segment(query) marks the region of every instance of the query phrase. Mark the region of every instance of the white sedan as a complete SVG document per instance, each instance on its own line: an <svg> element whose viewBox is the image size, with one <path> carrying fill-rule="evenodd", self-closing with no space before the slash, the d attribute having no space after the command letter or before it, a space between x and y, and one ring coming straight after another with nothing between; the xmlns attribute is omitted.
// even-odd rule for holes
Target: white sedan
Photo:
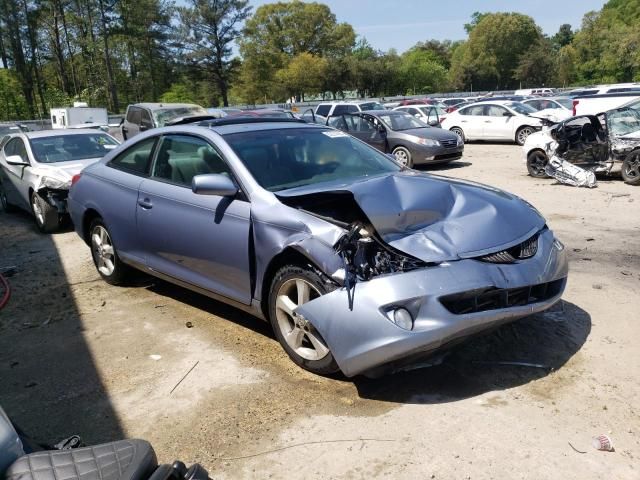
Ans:
<svg viewBox="0 0 640 480"><path fill-rule="evenodd" d="M450 113L442 123L442 128L447 129L457 134L465 140L505 140L514 141L522 146L529 135L542 128L542 120L535 117L536 111L532 108L519 102L509 101L485 101L472 104Z"/></svg>
<svg viewBox="0 0 640 480"><path fill-rule="evenodd" d="M531 107L538 112L536 115L541 118L545 118L553 122L557 123L573 116L573 100L569 97L558 97L554 98L543 97L524 100L520 102Z"/></svg>
<svg viewBox="0 0 640 480"><path fill-rule="evenodd" d="M439 105L406 105L404 106L399 106L392 109L406 112L421 120L431 126L438 127L440 126L442 121L445 119L447 114L444 108Z"/></svg>
<svg viewBox="0 0 640 480"><path fill-rule="evenodd" d="M38 228L43 232L55 231L66 214L66 200L73 176L77 174L85 167L99 160L109 151L120 144L116 139L105 133L94 130L53 130L12 134L5 137L0 146L0 203L4 211L9 211L14 207L19 207L33 214Z"/></svg>

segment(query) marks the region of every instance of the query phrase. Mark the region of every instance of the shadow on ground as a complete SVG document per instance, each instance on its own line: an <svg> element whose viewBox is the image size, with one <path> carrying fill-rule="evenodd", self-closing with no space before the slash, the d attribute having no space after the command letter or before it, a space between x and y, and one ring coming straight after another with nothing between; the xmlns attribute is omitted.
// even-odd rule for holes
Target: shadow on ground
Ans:
<svg viewBox="0 0 640 480"><path fill-rule="evenodd" d="M588 337L591 329L591 318L589 314L574 304L563 301L549 311L531 316L503 326L486 335L475 337L451 350L440 365L396 374L376 379L357 378L354 382L362 398L399 403L423 404L452 402L479 395L487 392L508 389L540 379L561 368L578 352ZM522 362L540 365L544 368L499 364L495 362Z"/></svg>
<svg viewBox="0 0 640 480"><path fill-rule="evenodd" d="M38 233L30 215L23 213L0 213L0 270L15 266L16 273L8 278L12 291L10 301L0 312L0 404L18 425L38 442L51 444L74 434L79 434L87 444L91 444L123 438L123 433L85 339L81 318L52 236Z"/></svg>
<svg viewBox="0 0 640 480"><path fill-rule="evenodd" d="M443 164L435 165L417 165L413 168L420 171L428 172L435 172L446 171L461 168L467 167L472 165L472 163L467 161L454 161L452 162Z"/></svg>

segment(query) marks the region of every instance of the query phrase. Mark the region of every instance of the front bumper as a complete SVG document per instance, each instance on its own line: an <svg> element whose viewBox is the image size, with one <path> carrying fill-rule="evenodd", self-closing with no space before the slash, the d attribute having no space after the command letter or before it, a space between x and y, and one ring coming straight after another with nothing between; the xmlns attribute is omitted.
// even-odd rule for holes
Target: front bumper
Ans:
<svg viewBox="0 0 640 480"><path fill-rule="evenodd" d="M440 146L436 147L416 146L410 149L414 165L436 164L456 160L462 157L464 148L464 144L451 147Z"/></svg>
<svg viewBox="0 0 640 480"><path fill-rule="evenodd" d="M552 231L546 230L539 235L538 251L534 257L511 264L497 264L467 259L403 273L379 277L356 285L354 292L353 309L350 311L346 288L342 288L302 305L296 311L312 323L326 341L343 373L349 377L420 354L427 354L458 339L547 309L560 299L566 285L568 265L565 251L556 245ZM455 314L444 306L442 298L473 291L489 289L513 289L550 283L554 285L548 296L522 305ZM412 313L414 320L414 330L404 330L391 322L388 311L402 306Z"/></svg>

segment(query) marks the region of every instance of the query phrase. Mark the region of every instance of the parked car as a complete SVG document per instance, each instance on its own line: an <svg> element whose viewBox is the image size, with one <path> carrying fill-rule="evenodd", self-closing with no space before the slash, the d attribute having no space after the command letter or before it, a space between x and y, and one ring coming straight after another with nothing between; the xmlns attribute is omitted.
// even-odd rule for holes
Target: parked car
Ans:
<svg viewBox="0 0 640 480"><path fill-rule="evenodd" d="M140 133L153 128L163 127L169 122L178 118L193 116L212 116L203 107L193 104L165 103L140 103L127 106L126 114L121 127L122 138L126 140Z"/></svg>
<svg viewBox="0 0 640 480"><path fill-rule="evenodd" d="M92 130L75 130L57 131L52 130L11 134L3 141L0 153L0 202L4 211L11 211L12 207L19 207L33 214L37 226L41 232L52 232L58 229L61 221L67 213L67 196L73 175L78 173L86 166L94 163L119 144L116 139L105 133Z"/></svg>
<svg viewBox="0 0 640 480"><path fill-rule="evenodd" d="M567 261L565 250L535 208L517 197L491 187L431 175L404 168L388 156L343 132L298 120L224 119L209 122L212 127L185 125L152 130L139 135L75 177L68 200L76 232L86 241L101 278L114 285L125 281L131 266L230 304L270 322L281 345L295 363L319 375L341 371L347 376L397 369L462 338L550 307L559 300L566 285Z"/></svg>
<svg viewBox="0 0 640 480"><path fill-rule="evenodd" d="M531 135L524 144L523 149L528 172L533 177L542 178L547 176L545 169L548 162L548 146L553 144L555 153L563 159L581 167L596 172L610 173L616 163L620 165L623 179L626 183L640 186L640 101L633 105L611 110L598 116L588 115L573 117L551 127Z"/></svg>
<svg viewBox="0 0 640 480"><path fill-rule="evenodd" d="M346 132L383 152L394 155L398 163L411 168L416 165L435 164L447 163L462 157L464 146L463 139L454 133L437 128L432 127L404 111L386 111L373 111L349 114L329 118L328 125Z"/></svg>
<svg viewBox="0 0 640 480"><path fill-rule="evenodd" d="M430 126L439 127L447 114L446 110L438 105L414 105L412 106L400 106L392 109L398 111L402 111L414 116Z"/></svg>
<svg viewBox="0 0 640 480"><path fill-rule="evenodd" d="M261 117L276 118L296 118L293 112L289 110L279 109L257 109L253 110L241 110L241 111L228 114L229 117L240 118L240 117L249 118Z"/></svg>
<svg viewBox="0 0 640 480"><path fill-rule="evenodd" d="M422 99L406 99L400 102L400 106L419 105L438 105L443 106L443 104L439 101L435 99L428 98L424 98Z"/></svg>
<svg viewBox="0 0 640 480"><path fill-rule="evenodd" d="M326 117L348 113L373 110L384 110L385 108L383 105L376 101L368 101L341 102L324 102L317 105L314 114Z"/></svg>
<svg viewBox="0 0 640 480"><path fill-rule="evenodd" d="M438 99L438 101L446 106L446 108L457 105L464 102L468 100L468 98L466 97L450 97L448 98L442 98Z"/></svg>
<svg viewBox="0 0 640 480"><path fill-rule="evenodd" d="M541 128L542 124L541 120L530 115L537 113L534 109L519 102L507 101L486 101L469 105L449 114L442 123L442 128L449 130L459 135L464 141L473 140L505 140L514 141L520 145L524 144L528 136Z"/></svg>
<svg viewBox="0 0 640 480"><path fill-rule="evenodd" d="M543 88L538 88L520 89L515 91L513 95L532 96L530 95L539 96L550 96L556 94L556 89L541 87Z"/></svg>
<svg viewBox="0 0 640 480"><path fill-rule="evenodd" d="M531 107L538 112L537 117L544 118L554 122L560 122L572 116L573 102L571 97L545 97L541 98L535 98L523 100L522 103Z"/></svg>

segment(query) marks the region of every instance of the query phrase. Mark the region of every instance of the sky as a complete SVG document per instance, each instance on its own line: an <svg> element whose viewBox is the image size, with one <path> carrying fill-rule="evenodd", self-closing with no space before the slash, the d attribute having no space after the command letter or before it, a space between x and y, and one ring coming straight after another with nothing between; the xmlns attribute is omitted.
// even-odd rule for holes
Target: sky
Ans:
<svg viewBox="0 0 640 480"><path fill-rule="evenodd" d="M531 16L546 34L552 35L557 32L561 24L568 23L576 29L580 27L583 15L588 11L600 10L606 2L602 0L421 0L316 0L327 5L336 16L338 22L347 22L353 26L357 34L365 37L374 48L385 51L394 47L400 54L418 42L430 39L445 40L459 40L467 38L463 25L469 22L473 12L517 12ZM255 8L275 0L249 0Z"/></svg>

